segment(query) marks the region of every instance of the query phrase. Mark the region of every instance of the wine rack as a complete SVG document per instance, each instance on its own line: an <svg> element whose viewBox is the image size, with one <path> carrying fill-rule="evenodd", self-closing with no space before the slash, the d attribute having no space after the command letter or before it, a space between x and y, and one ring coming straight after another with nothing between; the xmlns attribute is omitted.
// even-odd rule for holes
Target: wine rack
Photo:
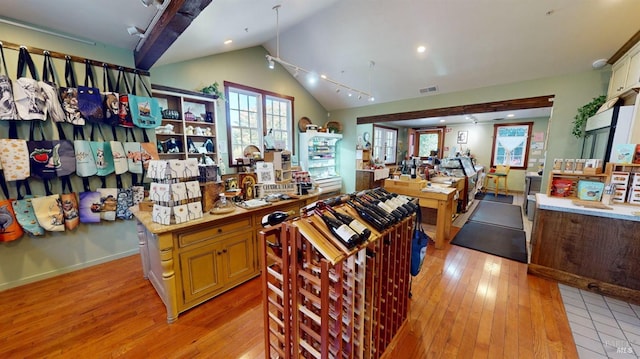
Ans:
<svg viewBox="0 0 640 359"><path fill-rule="evenodd" d="M333 238L320 219L313 215L285 222L280 225L259 232L262 247L264 324L265 332L265 352L268 358L380 358L407 319L410 281L409 275L411 236L415 216L410 216L381 233L370 227L372 233L367 241L350 250ZM358 214L349 207L343 205L334 208L358 219Z"/></svg>

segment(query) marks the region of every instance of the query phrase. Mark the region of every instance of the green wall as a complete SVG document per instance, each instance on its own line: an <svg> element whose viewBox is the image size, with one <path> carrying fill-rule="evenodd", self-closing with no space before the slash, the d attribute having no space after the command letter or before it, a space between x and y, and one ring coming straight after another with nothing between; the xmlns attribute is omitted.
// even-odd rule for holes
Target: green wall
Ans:
<svg viewBox="0 0 640 359"><path fill-rule="evenodd" d="M0 290L55 276L67 272L133 254L138 253L138 240L134 221L119 221L111 223L104 223L88 225L82 224L72 232L49 233L41 237L30 237L26 235L16 241L0 244ZM0 24L0 41L14 43L92 59L134 68L134 59L130 51L99 44L92 46L6 25ZM18 51L4 48L10 78L16 77ZM64 61L53 59L58 81L64 81ZM84 64L76 64L75 71L78 81L84 81ZM44 194L44 189L40 182L30 181L34 193ZM32 57L41 76L43 57L37 55ZM0 138L6 138L8 134L8 125L0 122ZM74 181L74 189L79 192L82 187L80 181ZM28 132L22 127L21 137L26 138ZM102 71L96 73L101 84ZM10 192L15 194L15 187L10 184ZM98 181L92 183L92 189L97 186ZM59 184L54 183L54 188L59 188Z"/></svg>

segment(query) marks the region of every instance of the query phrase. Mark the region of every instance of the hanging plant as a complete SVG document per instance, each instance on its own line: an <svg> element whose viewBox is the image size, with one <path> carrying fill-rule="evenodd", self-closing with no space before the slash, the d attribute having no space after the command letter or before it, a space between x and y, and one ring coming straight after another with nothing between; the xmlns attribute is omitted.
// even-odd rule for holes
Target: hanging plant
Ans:
<svg viewBox="0 0 640 359"><path fill-rule="evenodd" d="M575 120L573 122L572 134L578 139L584 137L586 131L584 131L587 119L591 117L596 114L597 110L605 103L606 99L606 95L601 95L585 105L577 109L579 113L575 116Z"/></svg>
<svg viewBox="0 0 640 359"><path fill-rule="evenodd" d="M218 82L214 82L214 83L201 89L201 92L205 94L213 95L216 99L220 99L224 100L224 96L223 92L219 89L219 85Z"/></svg>

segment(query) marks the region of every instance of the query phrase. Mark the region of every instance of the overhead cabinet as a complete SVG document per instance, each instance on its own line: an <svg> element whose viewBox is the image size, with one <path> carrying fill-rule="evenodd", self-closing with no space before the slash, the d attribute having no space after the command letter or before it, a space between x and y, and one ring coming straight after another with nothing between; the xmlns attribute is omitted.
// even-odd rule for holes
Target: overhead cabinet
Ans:
<svg viewBox="0 0 640 359"><path fill-rule="evenodd" d="M609 85L607 97L609 99L623 95L633 88L640 86L640 43L638 43L612 66L612 74Z"/></svg>

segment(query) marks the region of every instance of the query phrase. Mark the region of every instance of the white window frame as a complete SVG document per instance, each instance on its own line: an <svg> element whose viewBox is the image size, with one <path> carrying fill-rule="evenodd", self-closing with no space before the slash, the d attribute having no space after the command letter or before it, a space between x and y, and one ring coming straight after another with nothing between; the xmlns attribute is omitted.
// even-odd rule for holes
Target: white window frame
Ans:
<svg viewBox="0 0 640 359"><path fill-rule="evenodd" d="M511 169L526 169L528 166L528 157L531 138L531 134L533 127L533 122L524 122L520 123L515 123L494 125L493 148L492 147L491 167L502 165L510 166ZM509 149L502 145L507 143L511 144L515 144L515 148ZM500 141L503 137L506 141Z"/></svg>
<svg viewBox="0 0 640 359"><path fill-rule="evenodd" d="M374 125L373 132L374 132L373 141L373 158L382 160L383 164L395 164L396 162L397 151L398 129Z"/></svg>
<svg viewBox="0 0 640 359"><path fill-rule="evenodd" d="M294 98L266 91L224 81L225 82L227 121L227 128L228 150L229 157L226 163L233 164L237 163L236 159L244 157L244 147L251 145L257 146L264 156L264 138L273 127L272 136L276 143L284 145L284 149L294 152L293 119ZM237 94L255 97L256 108L242 108L231 108L232 101L230 99ZM253 131L257 132L257 139L252 141L257 143L235 143L232 134L237 128L241 128L245 131ZM257 120L255 127L250 126L232 126L231 121L236 116L235 112L244 112L248 116L255 116ZM275 108L267 105L269 104L279 104L277 113L270 113ZM285 124L285 128L277 128L273 125L279 122Z"/></svg>

